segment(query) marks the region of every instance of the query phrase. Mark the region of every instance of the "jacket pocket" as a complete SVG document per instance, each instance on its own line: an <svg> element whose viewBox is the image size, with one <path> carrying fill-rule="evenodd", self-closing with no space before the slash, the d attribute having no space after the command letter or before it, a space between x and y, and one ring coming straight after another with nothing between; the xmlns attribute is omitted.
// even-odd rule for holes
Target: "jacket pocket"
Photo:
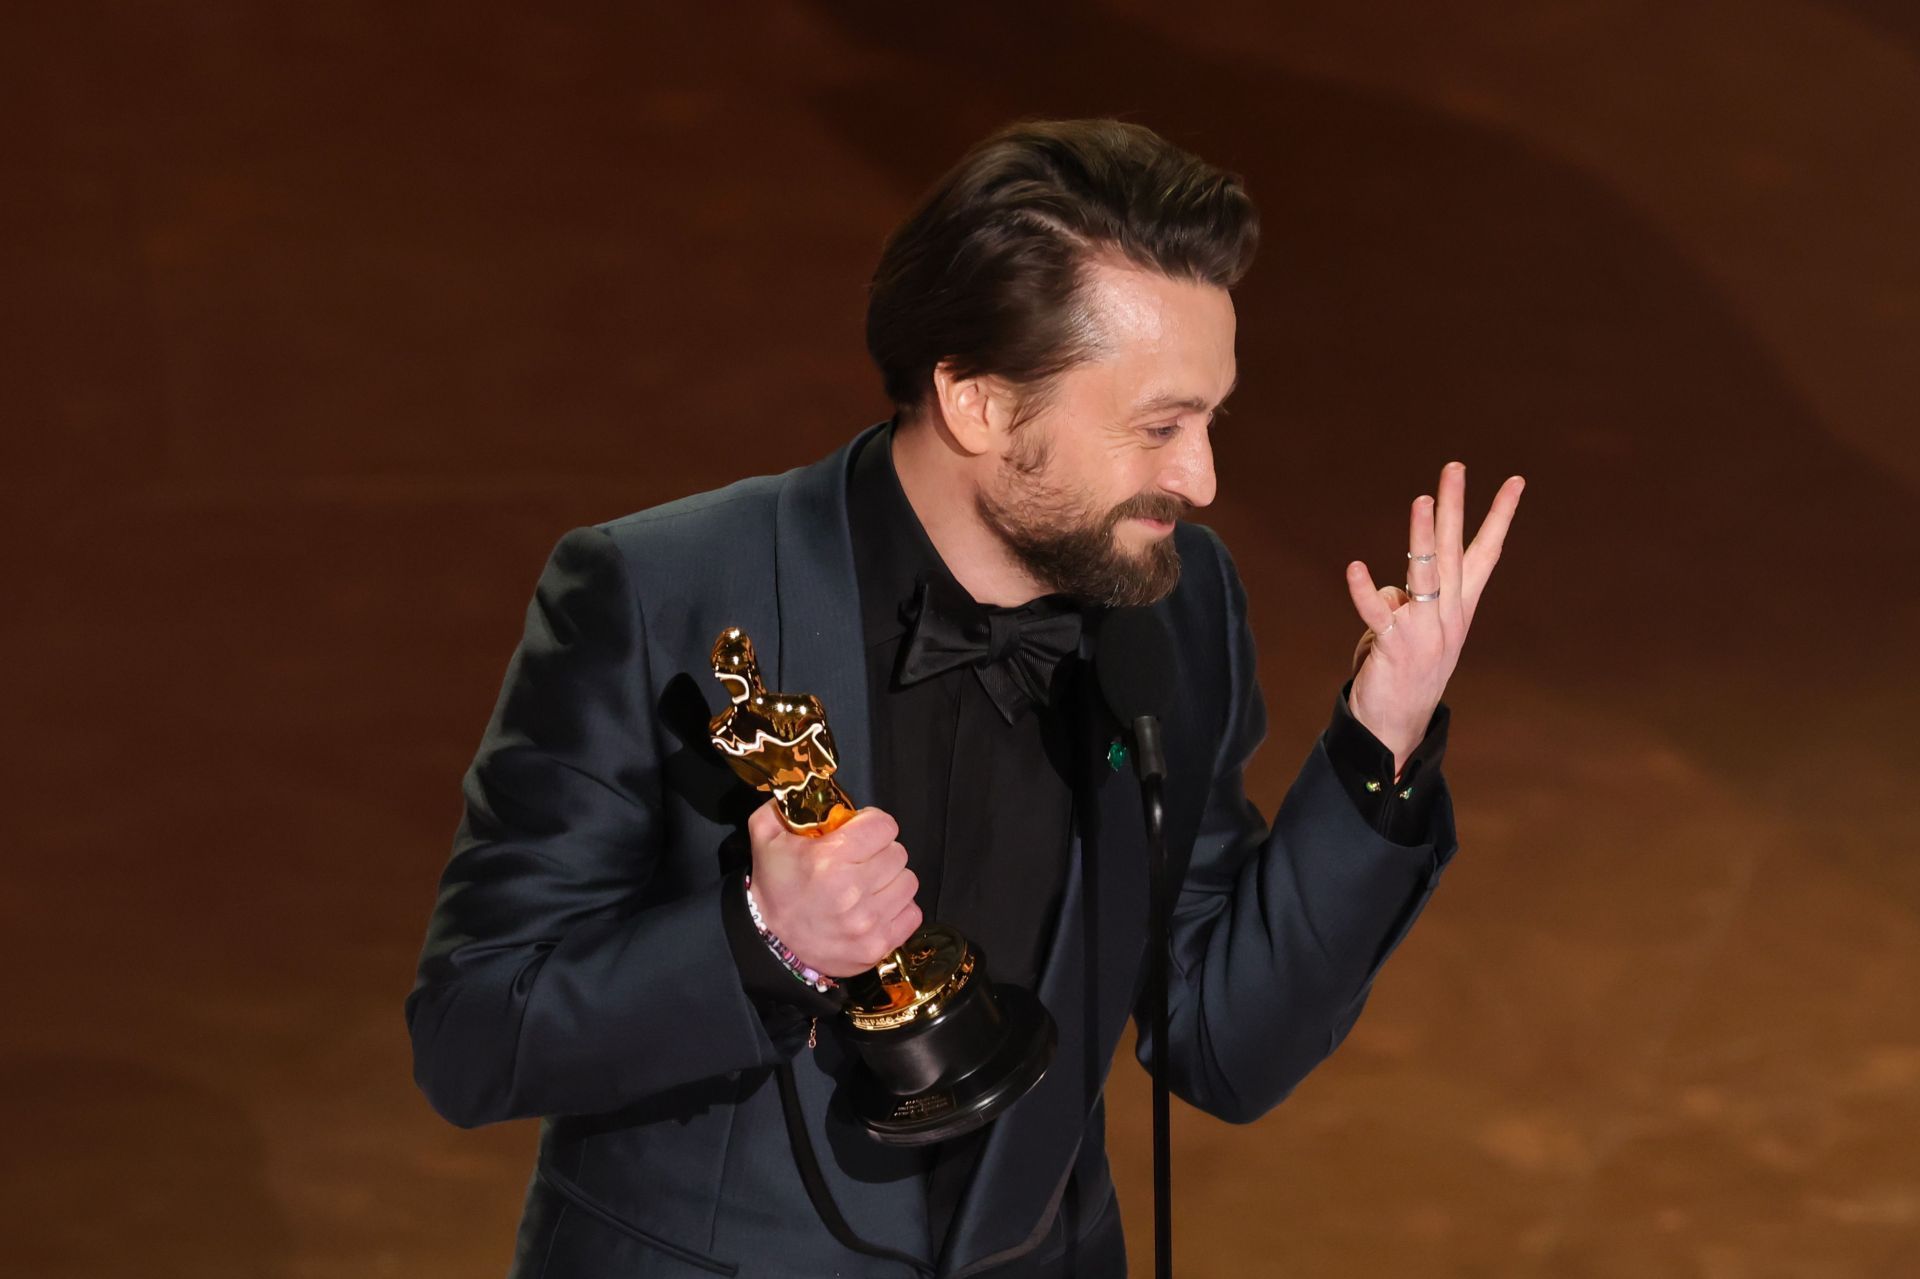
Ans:
<svg viewBox="0 0 1920 1279"><path fill-rule="evenodd" d="M703 1254L661 1238L640 1228L584 1190L563 1174L544 1164L536 1165L535 1175L556 1194L580 1211L596 1219L604 1225L643 1245L692 1267L717 1275L735 1276L739 1266Z"/></svg>

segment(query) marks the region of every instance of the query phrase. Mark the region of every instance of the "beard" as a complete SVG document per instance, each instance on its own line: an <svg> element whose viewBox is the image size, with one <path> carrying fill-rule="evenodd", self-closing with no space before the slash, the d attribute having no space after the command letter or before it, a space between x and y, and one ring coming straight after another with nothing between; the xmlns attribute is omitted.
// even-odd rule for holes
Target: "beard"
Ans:
<svg viewBox="0 0 1920 1279"><path fill-rule="evenodd" d="M1044 438L1016 450L1005 460L1005 496L980 492L975 499L978 513L1027 571L1053 591L1108 608L1147 606L1167 596L1177 584L1181 566L1172 535L1155 540L1137 554L1124 549L1115 535L1122 520L1137 517L1172 522L1193 509L1186 500L1166 493L1141 493L1102 513L1082 492L1049 480L1043 473L1051 452Z"/></svg>

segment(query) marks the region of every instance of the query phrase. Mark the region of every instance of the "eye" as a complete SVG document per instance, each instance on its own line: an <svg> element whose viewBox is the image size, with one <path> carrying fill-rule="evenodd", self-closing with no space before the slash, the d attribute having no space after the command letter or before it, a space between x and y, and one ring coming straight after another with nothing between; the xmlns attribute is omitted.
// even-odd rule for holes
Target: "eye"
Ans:
<svg viewBox="0 0 1920 1279"><path fill-rule="evenodd" d="M1145 432L1149 437L1158 442L1169 442L1177 436L1181 429L1181 424L1176 422L1144 428Z"/></svg>

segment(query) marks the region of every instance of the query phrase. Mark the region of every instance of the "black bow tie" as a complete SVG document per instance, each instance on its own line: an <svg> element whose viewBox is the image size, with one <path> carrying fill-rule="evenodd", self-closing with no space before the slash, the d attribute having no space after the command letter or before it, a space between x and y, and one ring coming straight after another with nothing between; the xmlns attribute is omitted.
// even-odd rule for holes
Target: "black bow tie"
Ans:
<svg viewBox="0 0 1920 1279"><path fill-rule="evenodd" d="M1081 613L1056 599L1044 598L1015 609L990 608L976 603L948 576L936 573L922 577L914 598L901 609L909 629L900 657L899 682L904 686L969 664L1008 724L1026 704L1045 705L1053 671L1064 656L1077 650L1082 628Z"/></svg>

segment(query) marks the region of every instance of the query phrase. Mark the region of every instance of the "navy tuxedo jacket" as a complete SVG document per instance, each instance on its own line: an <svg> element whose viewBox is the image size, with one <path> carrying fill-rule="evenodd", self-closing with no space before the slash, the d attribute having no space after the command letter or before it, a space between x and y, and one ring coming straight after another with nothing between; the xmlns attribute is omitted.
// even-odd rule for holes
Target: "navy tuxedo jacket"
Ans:
<svg viewBox="0 0 1920 1279"><path fill-rule="evenodd" d="M736 780L705 742L705 719L725 701L707 663L716 634L736 624L754 638L770 687L819 696L838 742L842 783L858 803L874 803L863 643L845 494L857 439L822 461L775 477L758 477L565 535L543 573L499 700L464 786L466 807L406 1009L418 1083L437 1111L460 1126L536 1115L545 1119L515 1256L515 1276L959 1276L1064 1247L1061 1199L1070 1177L1086 1221L1111 1197L1103 1143L1102 1084L1145 973L1148 885L1139 784L1105 760L1118 729L1104 709L1085 708L1070 871L1038 991L1059 1027L1058 1052L1042 1083L994 1123L941 1255L932 1255L918 1154L879 1146L829 1101L850 1059L825 1025L815 1051L748 1000L724 931L720 889L744 849L744 818L763 798ZM1455 846L1450 798L1441 791L1424 845L1392 844L1364 821L1317 742L1269 826L1243 792L1243 770L1266 730L1244 593L1224 545L1204 526L1181 524L1174 534L1183 565L1178 589L1155 607L1173 640L1179 700L1166 719L1169 857L1182 878L1175 903L1167 1063L1173 1092L1211 1115L1247 1123L1276 1105L1349 1031L1379 969L1426 901ZM812 1148L819 1188L872 1253L852 1249L826 1225L795 1154ZM774 1067L790 1062L803 1134L790 1133Z"/></svg>

